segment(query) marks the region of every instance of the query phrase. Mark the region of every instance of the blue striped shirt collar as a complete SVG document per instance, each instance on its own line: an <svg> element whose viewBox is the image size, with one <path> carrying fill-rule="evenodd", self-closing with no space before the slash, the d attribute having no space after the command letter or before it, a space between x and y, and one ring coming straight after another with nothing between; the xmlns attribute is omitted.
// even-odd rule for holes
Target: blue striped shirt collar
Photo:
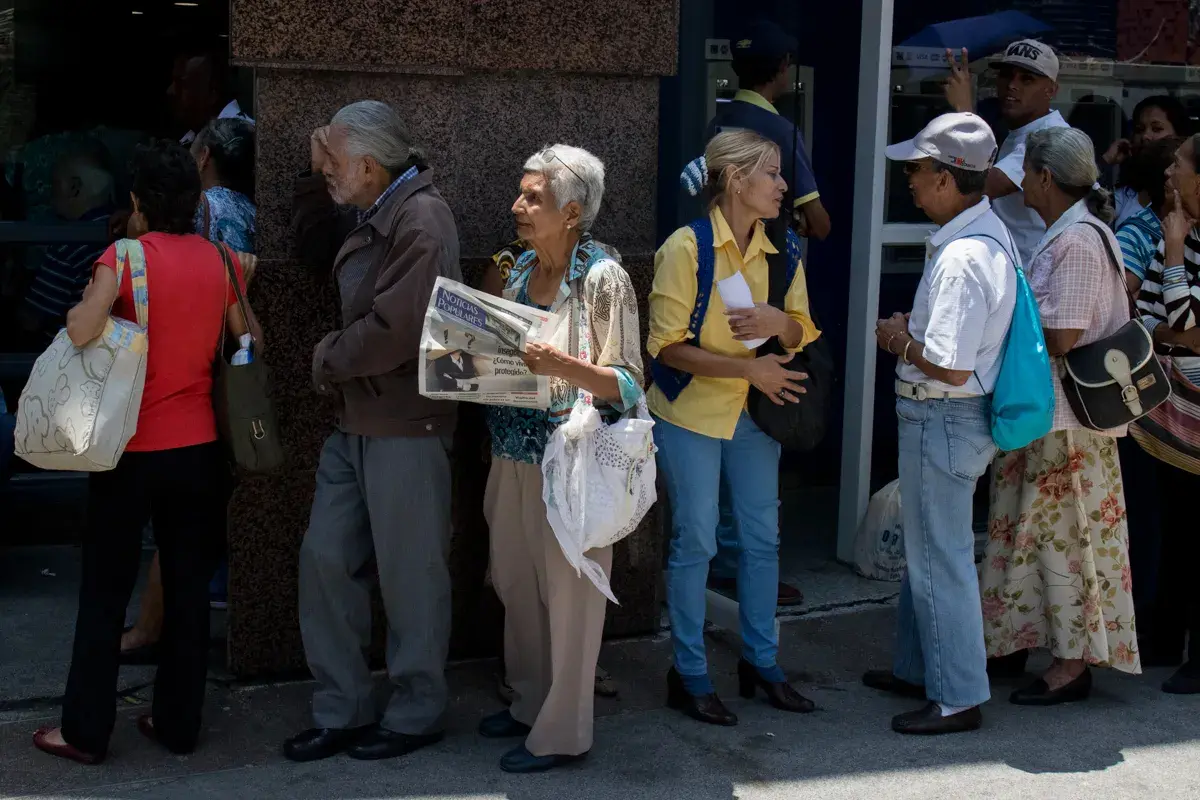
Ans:
<svg viewBox="0 0 1200 800"><path fill-rule="evenodd" d="M371 219L395 192L402 184L416 177L419 172L416 166L411 167L392 182L377 199L370 208L359 213L358 221L360 225Z"/></svg>

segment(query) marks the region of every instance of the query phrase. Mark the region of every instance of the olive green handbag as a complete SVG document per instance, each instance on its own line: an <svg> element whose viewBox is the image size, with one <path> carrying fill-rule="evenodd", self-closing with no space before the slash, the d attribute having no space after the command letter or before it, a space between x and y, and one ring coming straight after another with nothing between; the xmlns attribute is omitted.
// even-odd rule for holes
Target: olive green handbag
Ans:
<svg viewBox="0 0 1200 800"><path fill-rule="evenodd" d="M253 472L266 472L279 467L285 460L270 389L271 382L269 368L254 349L256 343L252 341L250 362L242 364L232 364L226 350L227 320L223 319L221 336L214 372L213 400L219 434L235 464L242 469ZM227 247L216 244L244 319L250 320L247 304Z"/></svg>

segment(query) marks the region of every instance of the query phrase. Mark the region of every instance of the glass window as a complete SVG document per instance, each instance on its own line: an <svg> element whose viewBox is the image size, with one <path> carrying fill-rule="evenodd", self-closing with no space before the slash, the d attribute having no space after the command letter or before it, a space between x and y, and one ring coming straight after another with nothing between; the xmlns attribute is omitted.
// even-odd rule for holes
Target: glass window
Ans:
<svg viewBox="0 0 1200 800"><path fill-rule="evenodd" d="M81 296L95 258L111 243L110 220L129 205L129 161L137 145L152 138L182 139L197 114L183 112L237 100L244 111L253 113L245 78L227 66L229 3L216 1L116 0L104 3L80 3L73 0L0 0L0 387L12 412L32 364L64 321L65 313ZM221 87L197 100L196 87Z"/></svg>
<svg viewBox="0 0 1200 800"><path fill-rule="evenodd" d="M1094 140L1098 160L1113 142L1132 134L1134 109L1141 100L1154 95L1172 95L1180 99L1194 121L1200 112L1200 68L1187 65L1200 49L1189 41L1188 2L1146 4L1111 0L1009 0L1005 2L922 0L896 0L891 81L890 141L912 137L933 117L950 110L941 88L949 73L944 54L946 45L969 47L978 113L991 123L1000 142L1008 132L998 111L994 78L988 67L988 60L1012 40L1034 37L1055 47L1060 57L1059 91L1053 108ZM899 165L888 165L885 204L885 222L924 222L924 215L913 204ZM997 17L1003 12L1020 12L1025 18ZM1119 169L1106 174L1106 180L1119 180ZM953 41L938 40L948 32Z"/></svg>
<svg viewBox="0 0 1200 800"><path fill-rule="evenodd" d="M228 66L228 3L200 0L186 3L132 0L87 4L63 0L0 0L0 353L32 354L44 348L84 289L94 258L110 243L110 219L129 206L129 161L137 145L153 138L179 139L195 126L198 108L222 106L237 97L237 77ZM22 382L20 365L29 359L11 358L0 364L0 379L12 404L11 381ZM249 97L241 97L239 103L250 112Z"/></svg>

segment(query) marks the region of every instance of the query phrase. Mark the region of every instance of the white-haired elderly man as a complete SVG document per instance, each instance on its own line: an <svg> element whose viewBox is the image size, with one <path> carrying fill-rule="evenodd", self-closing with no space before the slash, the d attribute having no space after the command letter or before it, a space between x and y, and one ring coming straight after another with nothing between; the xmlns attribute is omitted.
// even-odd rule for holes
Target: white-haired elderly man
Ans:
<svg viewBox="0 0 1200 800"><path fill-rule="evenodd" d="M488 738L523 738L525 742L502 756L501 769L520 773L540 771L581 759L592 746L594 681L604 623L606 599L591 581L570 567L549 524L543 496L541 462L550 434L566 420L581 388L592 394L596 408L610 419L634 406L641 397L643 376L636 296L628 274L590 235L604 192L604 165L594 155L577 147L555 145L531 156L526 162L518 196L512 208L519 237L529 248L517 259L504 284L503 296L511 301L553 311L574 324L561 325L546 344L529 344L524 359L533 373L551 377L551 407L547 410L488 407L493 457L483 506L490 530L492 583L505 607L504 657L508 680L515 696L510 708L483 719L478 732ZM612 548L587 552L607 573L612 567Z"/></svg>
<svg viewBox="0 0 1200 800"><path fill-rule="evenodd" d="M285 742L285 756L295 761L311 761L343 752L363 761L400 756L440 740L447 697L444 669L450 630L450 582L447 561L451 528L449 451L456 417L454 403L429 400L419 395L417 362L425 309L438 276L461 280L458 237L452 213L436 188L423 156L394 110L382 102L362 101L343 108L311 137L311 171L297 178L293 220L297 259L314 268L331 269L341 298L342 328L326 335L314 351L312 370L316 391L336 398L338 420L320 455L310 523L299 554L299 615L307 661L317 683L313 704L314 727ZM387 666L393 693L380 719L365 654L371 633L370 563L375 560L388 626Z"/></svg>

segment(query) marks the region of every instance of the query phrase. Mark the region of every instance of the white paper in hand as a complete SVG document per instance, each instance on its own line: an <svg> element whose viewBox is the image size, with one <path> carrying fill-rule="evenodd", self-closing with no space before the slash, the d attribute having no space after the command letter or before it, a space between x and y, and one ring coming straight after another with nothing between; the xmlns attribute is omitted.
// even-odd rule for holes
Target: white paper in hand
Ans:
<svg viewBox="0 0 1200 800"><path fill-rule="evenodd" d="M739 271L732 276L717 282L718 291L726 308L731 310L751 308L755 305L752 296L751 291L742 273ZM747 349L754 350L766 342L768 338L761 338L741 342Z"/></svg>

